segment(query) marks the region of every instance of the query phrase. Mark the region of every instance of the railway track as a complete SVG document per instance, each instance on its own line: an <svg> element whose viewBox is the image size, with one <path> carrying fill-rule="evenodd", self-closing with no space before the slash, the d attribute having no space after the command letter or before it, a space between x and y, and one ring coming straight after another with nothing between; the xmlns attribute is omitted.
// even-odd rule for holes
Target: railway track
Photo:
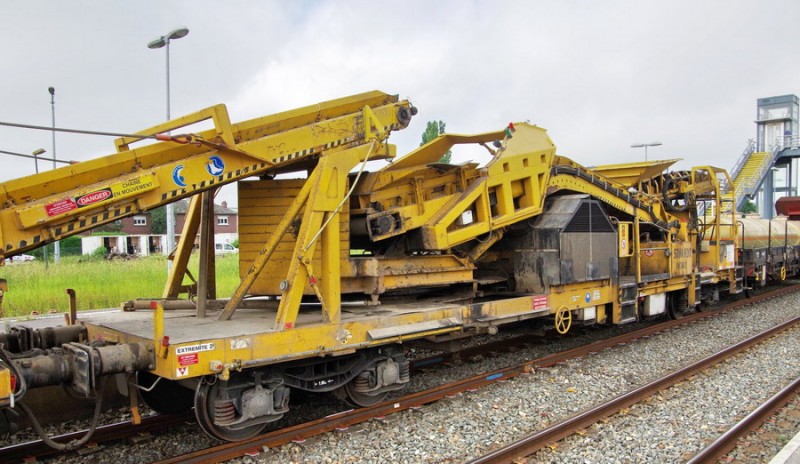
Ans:
<svg viewBox="0 0 800 464"><path fill-rule="evenodd" d="M140 424L135 425L128 421L105 425L97 427L91 441L86 447L90 450L100 444L121 440L134 440L145 439L149 434L154 433L180 425L195 420L191 411L186 413L170 415L166 414L143 417ZM0 462L34 462L38 459L57 456L66 453L47 446L41 439L7 446L0 448ZM57 443L68 443L79 440L85 435L86 430L51 437Z"/></svg>
<svg viewBox="0 0 800 464"><path fill-rule="evenodd" d="M692 364L646 384L572 417L516 441L508 445L469 462L471 464L495 464L512 462L514 459L530 455L550 444L595 424L621 410L649 398L655 394L723 361L731 358L735 355L752 347L777 334L800 324L800 317L797 317L738 343ZM751 419L735 426L730 433L726 434L711 446L702 451L689 462L699 463L712 462L734 447L736 438L758 424L756 419ZM765 412L770 412L783 404L797 385L795 385L787 392L782 393L772 405L764 407Z"/></svg>
<svg viewBox="0 0 800 464"><path fill-rule="evenodd" d="M343 429L368 420L408 409L413 409L440 399L528 373L535 369L556 365L570 359L587 355L679 326L727 312L746 304L755 303L762 299L781 295L799 290L800 286L791 286L748 300L742 300L711 312L694 313L676 321L670 321L559 353L550 355L512 367L468 378L432 389L412 394L369 408L347 411L302 424L275 431L244 442L226 444L166 460L161 462L219 462L292 442L302 441L313 436L338 429ZM119 432L116 437L110 433L107 439L113 440L141 432L140 428L134 427L127 430L121 425L117 425ZM428 366L435 363L448 361L446 356L437 356L417 360L418 366ZM484 346L473 348L474 352L487 352L513 343L505 339L490 350ZM21 452L22 447L13 449L14 456L26 457L37 456L36 452ZM6 457L6 451L11 452L11 448L2 448L0 456ZM105 435L98 435L95 439L98 443ZM524 337L516 337L516 342L522 342ZM177 421L186 421L187 417L181 417ZM47 455L53 455L52 450L47 450Z"/></svg>
<svg viewBox="0 0 800 464"><path fill-rule="evenodd" d="M737 445L737 440L745 436L767 420L778 410L799 394L800 390L800 376L795 379L740 421L688 461L687 464L697 464L709 462L716 462L723 457Z"/></svg>

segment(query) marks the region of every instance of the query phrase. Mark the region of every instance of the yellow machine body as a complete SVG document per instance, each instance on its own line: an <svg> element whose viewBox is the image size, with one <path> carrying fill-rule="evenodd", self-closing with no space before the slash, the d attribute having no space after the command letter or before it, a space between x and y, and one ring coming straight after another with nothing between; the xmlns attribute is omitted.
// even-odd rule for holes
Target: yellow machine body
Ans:
<svg viewBox="0 0 800 464"><path fill-rule="evenodd" d="M498 131L472 135L445 134L396 160L395 147L385 142L390 131L405 128L415 110L409 103L379 92L370 92L232 125L222 105L142 131L141 136L174 132L197 122L211 119L215 128L132 149L135 138L120 138L114 155L5 183L0 191L0 240L5 257L185 197L191 197L184 233L172 257L175 262L159 306L188 293L194 309L134 309L115 316L80 317L92 338L114 343L150 342L157 352L153 373L174 381L214 374L226 380L233 372L305 358L346 355L365 348L420 340L448 339L489 331L506 323L537 318L552 320L563 334L575 323L622 323L637 319L643 307L646 315L661 314L674 298L687 307L700 301L702 285L723 283L734 293L742 288L736 274L736 221L731 212L724 218L718 177L725 172L708 166L674 174L663 174L673 161L603 166L590 169L560 155L544 129L523 122ZM230 299L216 299L213 241L208 213L214 188L239 180L240 284ZM457 144L480 144L490 152L492 159L486 166L440 164L441 156ZM201 265L196 281L187 283L187 262L199 233ZM375 172L365 172L366 162L381 159L393 161ZM696 203L713 203L698 217Z"/></svg>

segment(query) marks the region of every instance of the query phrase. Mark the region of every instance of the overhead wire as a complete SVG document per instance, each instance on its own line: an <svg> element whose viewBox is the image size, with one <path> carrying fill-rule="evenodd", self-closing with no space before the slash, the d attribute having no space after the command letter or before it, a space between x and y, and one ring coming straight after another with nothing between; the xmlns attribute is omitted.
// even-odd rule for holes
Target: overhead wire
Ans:
<svg viewBox="0 0 800 464"><path fill-rule="evenodd" d="M195 136L191 134L181 134L173 136L168 134L134 134L111 132L88 130L50 127L27 124L7 122L0 121L0 126L14 127L26 129L60 132L77 134L119 137L142 139L149 139L163 141L171 141L181 143L189 143L194 140Z"/></svg>

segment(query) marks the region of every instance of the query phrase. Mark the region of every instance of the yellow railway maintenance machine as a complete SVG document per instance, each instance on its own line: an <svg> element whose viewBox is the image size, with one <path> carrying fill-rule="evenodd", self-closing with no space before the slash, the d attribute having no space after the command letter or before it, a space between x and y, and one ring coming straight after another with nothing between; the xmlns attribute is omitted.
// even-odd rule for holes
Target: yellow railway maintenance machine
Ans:
<svg viewBox="0 0 800 464"><path fill-rule="evenodd" d="M724 218L719 182L725 172L711 167L664 173L671 162L636 163L587 169L559 155L544 129L526 123L479 135L444 135L399 159L386 140L391 131L404 128L416 112L409 102L376 91L232 125L222 105L119 139L114 155L5 183L1 193L0 238L5 258L112 220L191 196L187 222L161 300L129 300L121 313L81 317L74 325L39 330L13 329L3 337L0 406L12 407L28 388L63 383L85 396L95 396L104 375L125 374L135 406L137 393L155 410L171 412L195 408L198 422L207 433L224 441L250 438L289 410L290 391L331 392L358 407L377 403L410 380L404 345L416 341L449 341L479 333L495 333L500 325L529 319L565 333L575 324L617 324L666 313L678 318L684 310L723 291L740 292L742 283L735 266L736 222L731 212ZM238 181L240 228L240 285L229 300L216 297L211 211L213 191L222 184ZM455 144L481 144L493 157L486 166L441 164L438 160ZM215 129L188 135L160 136L210 118ZM200 234L200 269L196 279L186 269L196 234ZM376 172L365 171L367 160L392 160ZM158 143L131 148L140 138L158 138ZM712 204L698 215L697 203Z"/></svg>

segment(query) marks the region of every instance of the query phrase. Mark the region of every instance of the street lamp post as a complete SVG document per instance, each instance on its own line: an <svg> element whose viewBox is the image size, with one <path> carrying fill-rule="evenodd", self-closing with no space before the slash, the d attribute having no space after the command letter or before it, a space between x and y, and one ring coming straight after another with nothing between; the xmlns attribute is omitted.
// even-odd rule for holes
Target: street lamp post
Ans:
<svg viewBox="0 0 800 464"><path fill-rule="evenodd" d="M148 48L155 49L166 48L166 119L170 121L170 64L169 45L172 40L178 39L186 36L189 32L188 28L183 27L174 30L165 36L162 36L148 43ZM168 253L174 248L175 226L175 221L174 204L170 203L166 205L166 246ZM171 261L167 260L167 268L170 269L171 265Z"/></svg>
<svg viewBox="0 0 800 464"><path fill-rule="evenodd" d="M55 119L55 107L54 98L55 90L52 86L47 89L51 97L51 118L52 126L53 130L51 131L52 135L52 145L53 167L55 169L57 168L56 153L56 142ZM54 245L54 264L58 264L60 260L60 242L55 240Z"/></svg>
<svg viewBox="0 0 800 464"><path fill-rule="evenodd" d="M45 153L46 149L40 148L33 151L32 154L34 156L35 166L35 171L37 175L39 173L38 164L38 156ZM42 250L43 252L43 257L45 264L46 270L49 266L49 262L48 257L47 246L45 245Z"/></svg>
<svg viewBox="0 0 800 464"><path fill-rule="evenodd" d="M0 150L0 154L4 154L27 158L36 160L41 159L51 161L55 158L43 158L37 155L44 154L46 151L43 149L38 149L31 155L13 152L2 150ZM77 161L55 160L59 163L70 164L77 164ZM36 166L38 174L38 162Z"/></svg>
<svg viewBox="0 0 800 464"><path fill-rule="evenodd" d="M653 141L655 142L645 143L636 143L631 145L631 148L639 148L644 147L645 159L645 161L648 161L647 150L648 147L660 146L663 144L662 143L658 141Z"/></svg>
<svg viewBox="0 0 800 464"><path fill-rule="evenodd" d="M40 148L32 152L35 162L35 171L38 175L39 172L38 167L38 155L45 154L46 150L42 148Z"/></svg>

